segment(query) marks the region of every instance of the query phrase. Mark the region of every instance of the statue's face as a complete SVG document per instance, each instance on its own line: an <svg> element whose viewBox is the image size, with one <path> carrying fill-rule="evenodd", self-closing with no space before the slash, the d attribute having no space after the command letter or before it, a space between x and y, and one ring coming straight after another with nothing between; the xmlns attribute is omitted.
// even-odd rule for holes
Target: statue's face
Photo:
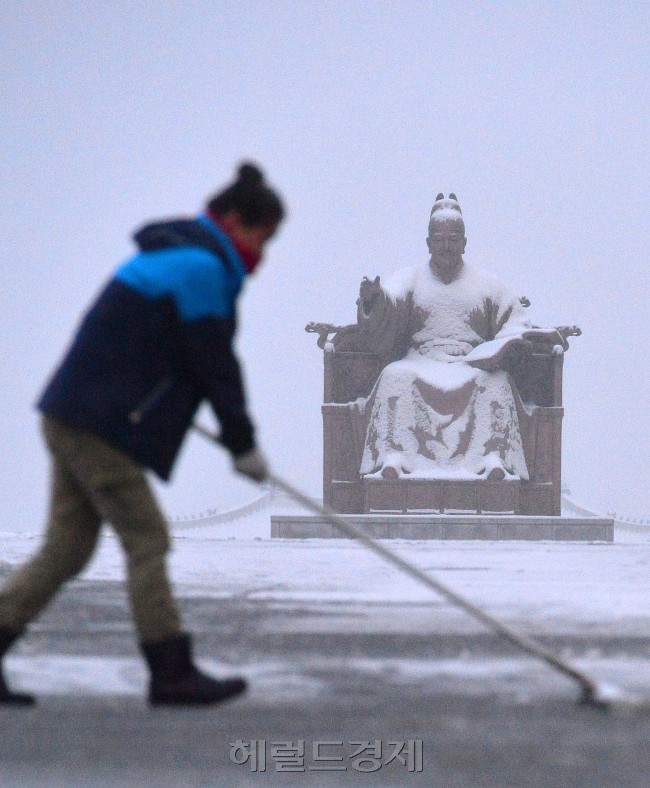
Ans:
<svg viewBox="0 0 650 788"><path fill-rule="evenodd" d="M442 218L431 221L429 228L429 234L427 238L427 244L431 257L431 264L442 273L452 273L462 265L462 257L466 246L467 240L464 234L464 227L463 222L456 219L446 218Z"/></svg>

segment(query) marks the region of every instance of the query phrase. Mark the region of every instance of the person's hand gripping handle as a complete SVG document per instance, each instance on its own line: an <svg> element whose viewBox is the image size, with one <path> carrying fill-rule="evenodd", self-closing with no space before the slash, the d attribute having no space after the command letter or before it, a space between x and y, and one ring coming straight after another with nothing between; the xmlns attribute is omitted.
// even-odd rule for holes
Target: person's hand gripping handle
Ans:
<svg viewBox="0 0 650 788"><path fill-rule="evenodd" d="M233 458L233 464L236 471L241 474L256 482L261 483L267 480L269 475L269 469L267 461L262 452L258 448L254 448Z"/></svg>

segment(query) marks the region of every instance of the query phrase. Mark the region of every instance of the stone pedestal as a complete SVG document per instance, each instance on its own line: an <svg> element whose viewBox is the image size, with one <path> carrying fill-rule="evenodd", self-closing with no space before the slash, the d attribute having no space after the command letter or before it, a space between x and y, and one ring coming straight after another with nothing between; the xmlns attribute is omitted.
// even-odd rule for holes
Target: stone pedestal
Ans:
<svg viewBox="0 0 650 788"><path fill-rule="evenodd" d="M393 481L382 479L369 478L363 480L362 484L365 496L365 514L412 514L416 515L433 514L516 514L520 495L520 481L500 481L494 482L483 480L466 481L420 480L408 480L400 479Z"/></svg>
<svg viewBox="0 0 650 788"><path fill-rule="evenodd" d="M395 515L379 514L360 515L345 515L346 519L363 528L368 535L374 538L405 539L566 541L613 542L614 528L614 519L603 518L501 515ZM271 517L271 538L348 538L323 516L296 515L276 515Z"/></svg>

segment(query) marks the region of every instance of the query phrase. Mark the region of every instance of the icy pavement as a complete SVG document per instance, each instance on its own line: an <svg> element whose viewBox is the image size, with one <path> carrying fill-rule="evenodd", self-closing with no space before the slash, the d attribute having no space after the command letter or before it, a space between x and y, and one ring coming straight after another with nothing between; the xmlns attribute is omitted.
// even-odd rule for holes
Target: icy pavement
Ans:
<svg viewBox="0 0 650 788"><path fill-rule="evenodd" d="M650 716L644 710L619 717L577 708L577 688L541 663L518 652L446 602L350 540L285 540L220 538L221 531L178 531L169 564L189 630L196 634L197 651L203 665L218 674L241 673L249 679L251 690L243 699L213 711L153 712L142 701L146 680L129 619L120 546L108 532L88 570L59 596L7 660L7 671L14 685L36 691L42 702L32 711L0 710L0 783L10 785L227 785L292 784L473 785L646 786L650 760L646 745L650 731ZM650 540L631 534L613 544L502 542L390 542L390 547L494 615L544 642L593 676L650 700ZM269 767L264 775L229 762L228 742L243 738L276 740L424 739L425 769L421 775L387 768L366 776L358 773L285 775ZM19 535L3 536L1 553L5 571L35 550L39 540ZM123 761L115 753L124 745L131 754Z"/></svg>
<svg viewBox="0 0 650 788"><path fill-rule="evenodd" d="M650 637L650 572L650 528L648 536L623 534L615 543L513 542L454 542L390 540L390 548L496 615L539 631L617 633ZM471 631L481 628L416 581L404 575L359 544L343 539L284 540L223 538L216 528L214 533L177 532L170 560L170 572L183 595L313 604L384 604L427 606L426 614L414 613L433 632ZM99 550L81 579L100 581L124 578L123 557L116 539L106 531ZM38 536L3 535L0 557L9 564L20 562L38 547ZM399 620L390 617L378 623L383 627L408 626L401 612Z"/></svg>
<svg viewBox="0 0 650 788"><path fill-rule="evenodd" d="M466 651L453 658L410 659L406 657L362 657L320 656L278 659L257 659L253 662L243 661L238 665L205 658L199 660L203 668L215 675L225 675L237 669L250 683L251 689L242 703L275 706L302 705L329 696L344 675L360 677L367 683L421 686L424 694L449 695L463 694L473 698L501 694L505 700L524 705L542 700L578 697L577 692L568 680L550 672L546 676L535 661L514 657L483 656ZM36 657L14 656L7 659L7 674L16 688L28 690L40 696L54 695L142 697L147 678L145 669L140 659L96 656L45 655ZM599 681L618 687L638 700L650 703L650 658L627 655L606 656L599 649L589 648L586 655L572 660L573 664ZM433 692L425 690L427 686L436 688Z"/></svg>
<svg viewBox="0 0 650 788"><path fill-rule="evenodd" d="M437 639L486 634L484 626L356 543L346 540L316 540L224 539L215 534L176 534L169 567L179 594L185 601L202 600L201 608L209 618L212 599L216 611L226 603L243 603L249 614L245 630L254 629L261 640L292 635L339 637L383 635L402 638L430 636ZM499 542L438 542L390 541L391 548L493 615L532 636L594 642L589 655L597 659L601 642L610 645L618 640L638 644L650 641L650 541L638 537L614 544ZM124 579L123 557L117 540L107 531L91 565L72 588ZM32 553L39 540L15 535L3 539L2 555L7 563L16 564ZM107 625L97 621L86 625L98 631ZM324 655L317 651L309 656L317 661ZM467 686L467 677L459 677L459 685ZM640 675L638 665L630 672ZM119 626L129 629L126 619Z"/></svg>

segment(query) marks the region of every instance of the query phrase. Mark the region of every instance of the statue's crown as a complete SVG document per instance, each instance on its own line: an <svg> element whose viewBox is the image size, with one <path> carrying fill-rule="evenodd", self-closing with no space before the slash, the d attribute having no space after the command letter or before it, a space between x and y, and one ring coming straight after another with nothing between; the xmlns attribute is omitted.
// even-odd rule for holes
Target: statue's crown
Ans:
<svg viewBox="0 0 650 788"><path fill-rule="evenodd" d="M462 212L456 196L454 193L450 193L446 199L443 193L439 193L436 198L436 200L431 210L430 218L433 218L434 214L440 211L454 211L458 213L460 218L462 219Z"/></svg>

